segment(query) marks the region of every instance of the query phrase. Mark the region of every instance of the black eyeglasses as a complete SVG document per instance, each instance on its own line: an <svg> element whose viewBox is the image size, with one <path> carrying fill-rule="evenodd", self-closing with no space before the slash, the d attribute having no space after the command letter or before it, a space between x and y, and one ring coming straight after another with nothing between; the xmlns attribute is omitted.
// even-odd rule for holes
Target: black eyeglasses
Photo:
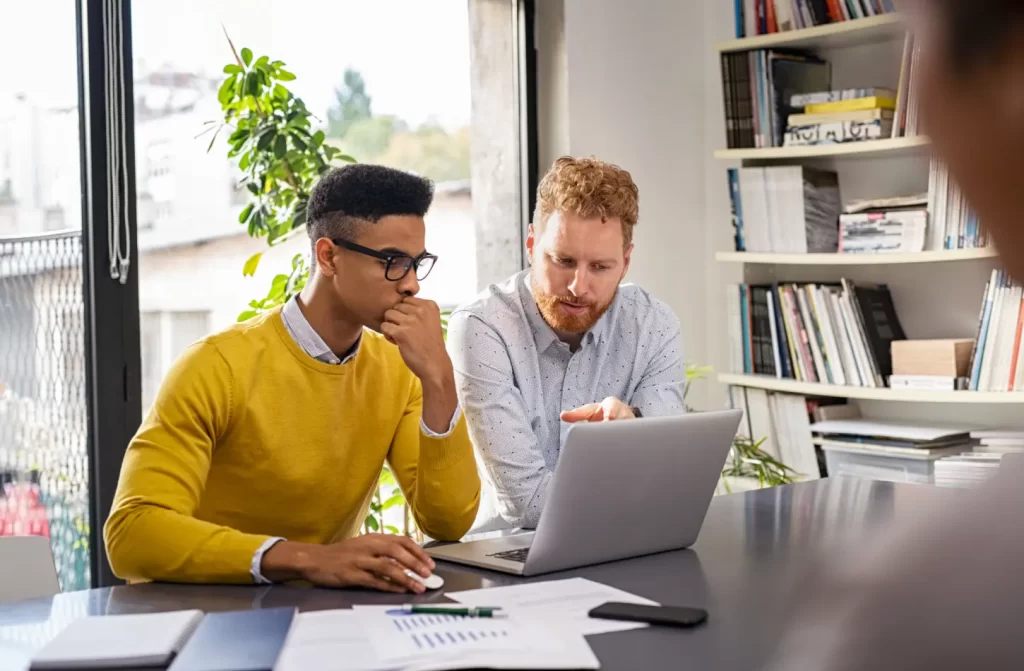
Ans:
<svg viewBox="0 0 1024 671"><path fill-rule="evenodd" d="M438 258L437 256L425 252L414 258L405 253L379 251L342 239L332 239L334 244L345 249L374 258L386 261L385 276L387 280L395 282L399 281L406 277L411 270L415 267L417 280L422 281L430 274Z"/></svg>

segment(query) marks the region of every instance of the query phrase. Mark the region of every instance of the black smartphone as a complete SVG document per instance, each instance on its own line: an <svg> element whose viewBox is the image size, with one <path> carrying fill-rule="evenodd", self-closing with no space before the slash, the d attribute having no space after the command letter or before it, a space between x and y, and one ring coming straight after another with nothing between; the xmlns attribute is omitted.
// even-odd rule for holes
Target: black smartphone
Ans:
<svg viewBox="0 0 1024 671"><path fill-rule="evenodd" d="M589 611L589 616L596 618L615 620L638 622L679 627L694 627L704 622L707 618L707 610L696 608L665 606L655 606L615 602L607 602Z"/></svg>

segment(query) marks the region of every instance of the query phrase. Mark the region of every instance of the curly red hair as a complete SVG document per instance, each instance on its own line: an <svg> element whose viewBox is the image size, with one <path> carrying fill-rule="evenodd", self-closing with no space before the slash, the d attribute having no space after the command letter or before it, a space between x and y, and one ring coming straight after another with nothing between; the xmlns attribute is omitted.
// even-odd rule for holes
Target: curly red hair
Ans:
<svg viewBox="0 0 1024 671"><path fill-rule="evenodd" d="M634 229L638 220L638 189L629 172L617 166L592 157L578 158L565 156L556 160L539 184L534 226L539 233L553 213L558 212L586 218L617 219L621 221L624 244L627 248L631 243Z"/></svg>

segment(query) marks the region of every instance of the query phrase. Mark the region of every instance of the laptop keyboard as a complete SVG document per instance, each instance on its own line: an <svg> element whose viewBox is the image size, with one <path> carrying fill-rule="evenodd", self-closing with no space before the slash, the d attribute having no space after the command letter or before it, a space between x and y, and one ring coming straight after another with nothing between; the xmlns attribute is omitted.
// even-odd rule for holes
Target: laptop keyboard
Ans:
<svg viewBox="0 0 1024 671"><path fill-rule="evenodd" d="M530 548L522 548L518 549L510 550L491 554L487 556L514 562L525 563L529 549Z"/></svg>

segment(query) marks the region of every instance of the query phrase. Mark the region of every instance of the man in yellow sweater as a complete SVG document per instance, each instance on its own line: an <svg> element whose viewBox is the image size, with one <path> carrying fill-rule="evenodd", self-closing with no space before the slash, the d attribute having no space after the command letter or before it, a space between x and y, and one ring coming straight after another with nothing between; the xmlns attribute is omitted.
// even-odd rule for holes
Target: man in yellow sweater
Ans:
<svg viewBox="0 0 1024 671"><path fill-rule="evenodd" d="M156 402L127 450L112 511L103 532L113 572L127 580L240 583L306 580L325 586L361 586L390 591L423 591L404 569L427 576L434 564L420 547L402 536L358 535L385 460L390 464L421 528L433 539L456 540L470 528L479 506L480 486L472 447L457 399L452 366L444 347L438 306L415 296L437 258L426 252L424 216L434 197L431 182L382 166L352 165L327 174L314 189L308 205L308 229L313 245L313 274L301 294L285 305L192 345L167 375Z"/></svg>

